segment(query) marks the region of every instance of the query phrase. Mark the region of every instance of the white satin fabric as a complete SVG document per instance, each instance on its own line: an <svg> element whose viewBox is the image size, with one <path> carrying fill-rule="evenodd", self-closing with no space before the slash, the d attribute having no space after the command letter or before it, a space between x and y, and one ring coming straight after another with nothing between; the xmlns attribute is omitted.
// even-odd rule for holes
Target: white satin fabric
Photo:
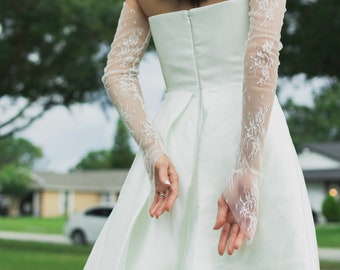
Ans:
<svg viewBox="0 0 340 270"><path fill-rule="evenodd" d="M142 153L138 153L126 180L115 208L104 227L93 249L84 269L89 270L276 270L319 270L318 255L310 204L307 195L304 180L279 101L275 98L263 149L262 174L259 184L260 204L257 230L251 245L244 245L231 256L218 256L217 247L220 232L213 229L217 211L217 201L235 164L241 134L243 62L249 24L248 17L248 0L231 0L209 6L154 16L149 18L152 34L160 60L167 88L165 95L154 123L168 150L168 155L175 166L180 178L179 196L171 212L166 213L157 220L149 218L148 209L153 197L153 189L144 165Z"/></svg>

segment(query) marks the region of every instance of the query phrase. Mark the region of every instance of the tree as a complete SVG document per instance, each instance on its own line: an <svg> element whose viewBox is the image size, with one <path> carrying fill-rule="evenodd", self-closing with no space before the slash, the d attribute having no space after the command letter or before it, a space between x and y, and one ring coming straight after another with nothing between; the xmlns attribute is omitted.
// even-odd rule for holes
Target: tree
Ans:
<svg viewBox="0 0 340 270"><path fill-rule="evenodd" d="M0 85L0 109L4 112L12 111L0 119L0 138L8 137L28 126L48 110L57 105L69 106L75 103L85 102L99 99L103 96L102 85L100 79L106 58L107 51L114 35L121 7L123 1L99 0L57 0L53 1L37 0L33 1L3 0L0 3L0 72L1 76Z"/></svg>
<svg viewBox="0 0 340 270"><path fill-rule="evenodd" d="M340 83L336 83L321 90L320 93L314 93L314 103L313 107L304 106L295 104L292 100L289 100L282 106L287 116L287 121L296 148L299 149L301 145L307 142L324 141L340 141L340 120L339 116L340 106Z"/></svg>
<svg viewBox="0 0 340 270"><path fill-rule="evenodd" d="M24 138L19 138L9 137L0 141L0 170L3 165L14 164L18 166L22 166L30 168L33 166L35 161L43 156L42 150Z"/></svg>
<svg viewBox="0 0 340 270"><path fill-rule="evenodd" d="M72 171L83 170L94 170L109 169L110 167L110 160L111 154L109 150L101 150L97 151L93 151L88 153L75 167Z"/></svg>
<svg viewBox="0 0 340 270"><path fill-rule="evenodd" d="M106 56L117 25L119 15L123 0L112 1L108 0L97 1L93 0L57 0L53 1L37 0L33 1L3 0L0 4L0 72L1 76L0 85L0 111L6 111L13 110L0 120L0 138L10 136L25 128L51 108L57 105L70 106L75 103L93 101L100 101L102 106L108 105L107 99L103 99L102 85L100 80ZM310 76L333 76L338 78L340 67L339 53L340 47L338 36L340 20L339 0L318 0L314 1L298 0L287 0L287 11L282 36L284 48L281 54L281 63L280 74L291 76L302 72Z"/></svg>
<svg viewBox="0 0 340 270"><path fill-rule="evenodd" d="M43 156L41 149L25 139L9 137L0 141L0 193L9 196L10 202L10 215L17 216L19 213L19 207L20 199L29 191L30 177L30 170L33 166L35 161Z"/></svg>
<svg viewBox="0 0 340 270"><path fill-rule="evenodd" d="M117 127L116 132L114 138L114 142L113 147L109 150L102 150L89 152L71 171L82 170L95 170L117 168L129 168L132 163L134 158L134 154L131 148L130 143L130 135L122 120L120 118L117 123Z"/></svg>
<svg viewBox="0 0 340 270"><path fill-rule="evenodd" d="M9 196L10 201L9 212L11 216L19 216L19 211L20 199L29 191L30 177L30 171L26 167L18 166L13 164L9 164L2 167L0 171L0 191L1 193Z"/></svg>
<svg viewBox="0 0 340 270"><path fill-rule="evenodd" d="M114 140L114 144L112 149L111 152L111 167L114 168L129 168L131 165L133 161L134 157L133 151L131 150L130 141L130 135L125 125L121 119L120 117L117 124L117 128Z"/></svg>
<svg viewBox="0 0 340 270"><path fill-rule="evenodd" d="M328 195L323 202L322 207L322 212L325 217L327 221L332 222L339 222L340 220L340 205L338 201L333 197Z"/></svg>
<svg viewBox="0 0 340 270"><path fill-rule="evenodd" d="M283 26L282 37L282 41L284 45L280 58L281 60L280 75L286 75L291 76L300 73L305 73L308 77L323 76L327 76L339 78L340 64L340 40L337 33L340 33L340 4L339 0L316 0L312 1L300 0L287 0L287 11L285 17L285 22Z"/></svg>
<svg viewBox="0 0 340 270"><path fill-rule="evenodd" d="M340 40L336 33L340 32L340 2L337 0L287 0L287 10L282 32L282 40L284 47L280 56L281 63L279 71L280 75L291 76L300 73L306 74L307 78L318 77L325 77L332 78L333 83L330 87L324 88L314 94L314 105L311 107L294 104L293 100L288 100L283 106L294 143L297 149L303 144L307 142L322 141L331 141L340 140L340 121L338 116L340 97L339 75L340 65Z"/></svg>

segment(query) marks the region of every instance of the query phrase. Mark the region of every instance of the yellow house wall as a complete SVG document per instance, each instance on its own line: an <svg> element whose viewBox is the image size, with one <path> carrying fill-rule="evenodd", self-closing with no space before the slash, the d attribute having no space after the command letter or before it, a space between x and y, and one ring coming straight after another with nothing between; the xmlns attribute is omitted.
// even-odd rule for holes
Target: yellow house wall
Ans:
<svg viewBox="0 0 340 270"><path fill-rule="evenodd" d="M51 217L60 216L61 213L59 213L59 205L60 195L58 191L43 191L41 194L41 208L40 213L41 217Z"/></svg>
<svg viewBox="0 0 340 270"><path fill-rule="evenodd" d="M64 207L64 203L59 200L65 200L64 196L58 191L42 191L40 199L40 217L53 217L60 216L64 214L63 205ZM69 213L76 212L85 209L101 202L102 198L102 193L86 192L76 192L78 191L69 194ZM114 199L116 199L114 194L112 195Z"/></svg>
<svg viewBox="0 0 340 270"><path fill-rule="evenodd" d="M74 201L73 209L75 212L86 208L94 205L100 203L101 199L101 195L98 193L77 192L76 192L74 194Z"/></svg>

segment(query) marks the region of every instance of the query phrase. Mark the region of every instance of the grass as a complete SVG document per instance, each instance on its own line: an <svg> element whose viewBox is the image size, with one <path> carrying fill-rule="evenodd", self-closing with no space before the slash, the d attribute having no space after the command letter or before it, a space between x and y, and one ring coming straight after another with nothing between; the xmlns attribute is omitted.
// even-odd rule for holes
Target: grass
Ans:
<svg viewBox="0 0 340 270"><path fill-rule="evenodd" d="M28 217L13 218L9 217L0 217L0 230L7 231L27 232L38 233L58 234L62 234L66 218L64 217L50 218ZM335 225L317 225L316 230L317 238L319 247L327 247L340 248L340 223Z"/></svg>
<svg viewBox="0 0 340 270"><path fill-rule="evenodd" d="M0 217L0 231L30 232L34 233L63 234L63 228L66 221L65 217L50 218L28 217L21 217L17 218L9 217ZM316 231L319 248L320 247L340 248L340 224L335 224L333 225L316 225Z"/></svg>
<svg viewBox="0 0 340 270"><path fill-rule="evenodd" d="M319 247L323 247L340 248L340 224L335 224L337 225L320 225L316 226L316 230L318 245Z"/></svg>
<svg viewBox="0 0 340 270"><path fill-rule="evenodd" d="M0 240L0 254L1 270L9 270L22 269L23 265L26 270L38 270L42 269L57 270L73 270L82 269L89 253L91 247L86 247L46 244L42 243L33 243L16 241ZM7 231L42 233L55 234L61 234L66 220L64 217L52 218L24 217L17 218L5 217L0 217L0 230ZM340 248L340 224L332 225L316 225L316 231L319 248L320 247ZM321 262L321 270L340 270L340 262Z"/></svg>
<svg viewBox="0 0 340 270"><path fill-rule="evenodd" d="M74 246L51 244L27 242L3 240L0 240L0 254L1 270L14 270L18 269L33 270L73 270L82 269L90 252L91 247L87 246L84 247L80 246Z"/></svg>
<svg viewBox="0 0 340 270"><path fill-rule="evenodd" d="M0 230L5 231L27 232L36 233L58 234L62 234L64 225L66 220L67 219L63 217L51 218L27 217L16 217L18 218L10 217L0 217Z"/></svg>
<svg viewBox="0 0 340 270"><path fill-rule="evenodd" d="M339 270L340 268L340 262L321 262L320 264L321 268L319 269L324 270Z"/></svg>
<svg viewBox="0 0 340 270"><path fill-rule="evenodd" d="M0 254L1 270L17 270L21 269L30 270L82 270L90 251L91 247L87 246L75 246L51 244L26 242L7 240L0 240ZM321 262L321 270L340 270L340 262Z"/></svg>

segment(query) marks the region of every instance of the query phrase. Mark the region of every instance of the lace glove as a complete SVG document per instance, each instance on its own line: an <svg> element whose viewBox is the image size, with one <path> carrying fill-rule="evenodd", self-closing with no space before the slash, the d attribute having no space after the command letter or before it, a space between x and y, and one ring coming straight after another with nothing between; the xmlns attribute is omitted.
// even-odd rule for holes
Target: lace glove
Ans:
<svg viewBox="0 0 340 270"><path fill-rule="evenodd" d="M143 98L137 76L139 72L139 65L150 40L150 28L146 17L133 9L124 2L116 32L108 57L107 64L104 70L103 82L108 94L133 137L143 151L146 168L152 181L154 177L154 170L155 162L165 153L164 146L160 137L150 120L145 111Z"/></svg>
<svg viewBox="0 0 340 270"><path fill-rule="evenodd" d="M223 195L237 222L249 241L250 244L255 234L258 220L259 196L258 181L261 176L261 163L264 141L270 117L276 89L279 52L281 47L280 36L285 10L285 0L250 0L250 13L249 11L250 24L246 49L244 68L243 97L243 107L241 136L239 148L235 166L233 171L227 182Z"/></svg>

